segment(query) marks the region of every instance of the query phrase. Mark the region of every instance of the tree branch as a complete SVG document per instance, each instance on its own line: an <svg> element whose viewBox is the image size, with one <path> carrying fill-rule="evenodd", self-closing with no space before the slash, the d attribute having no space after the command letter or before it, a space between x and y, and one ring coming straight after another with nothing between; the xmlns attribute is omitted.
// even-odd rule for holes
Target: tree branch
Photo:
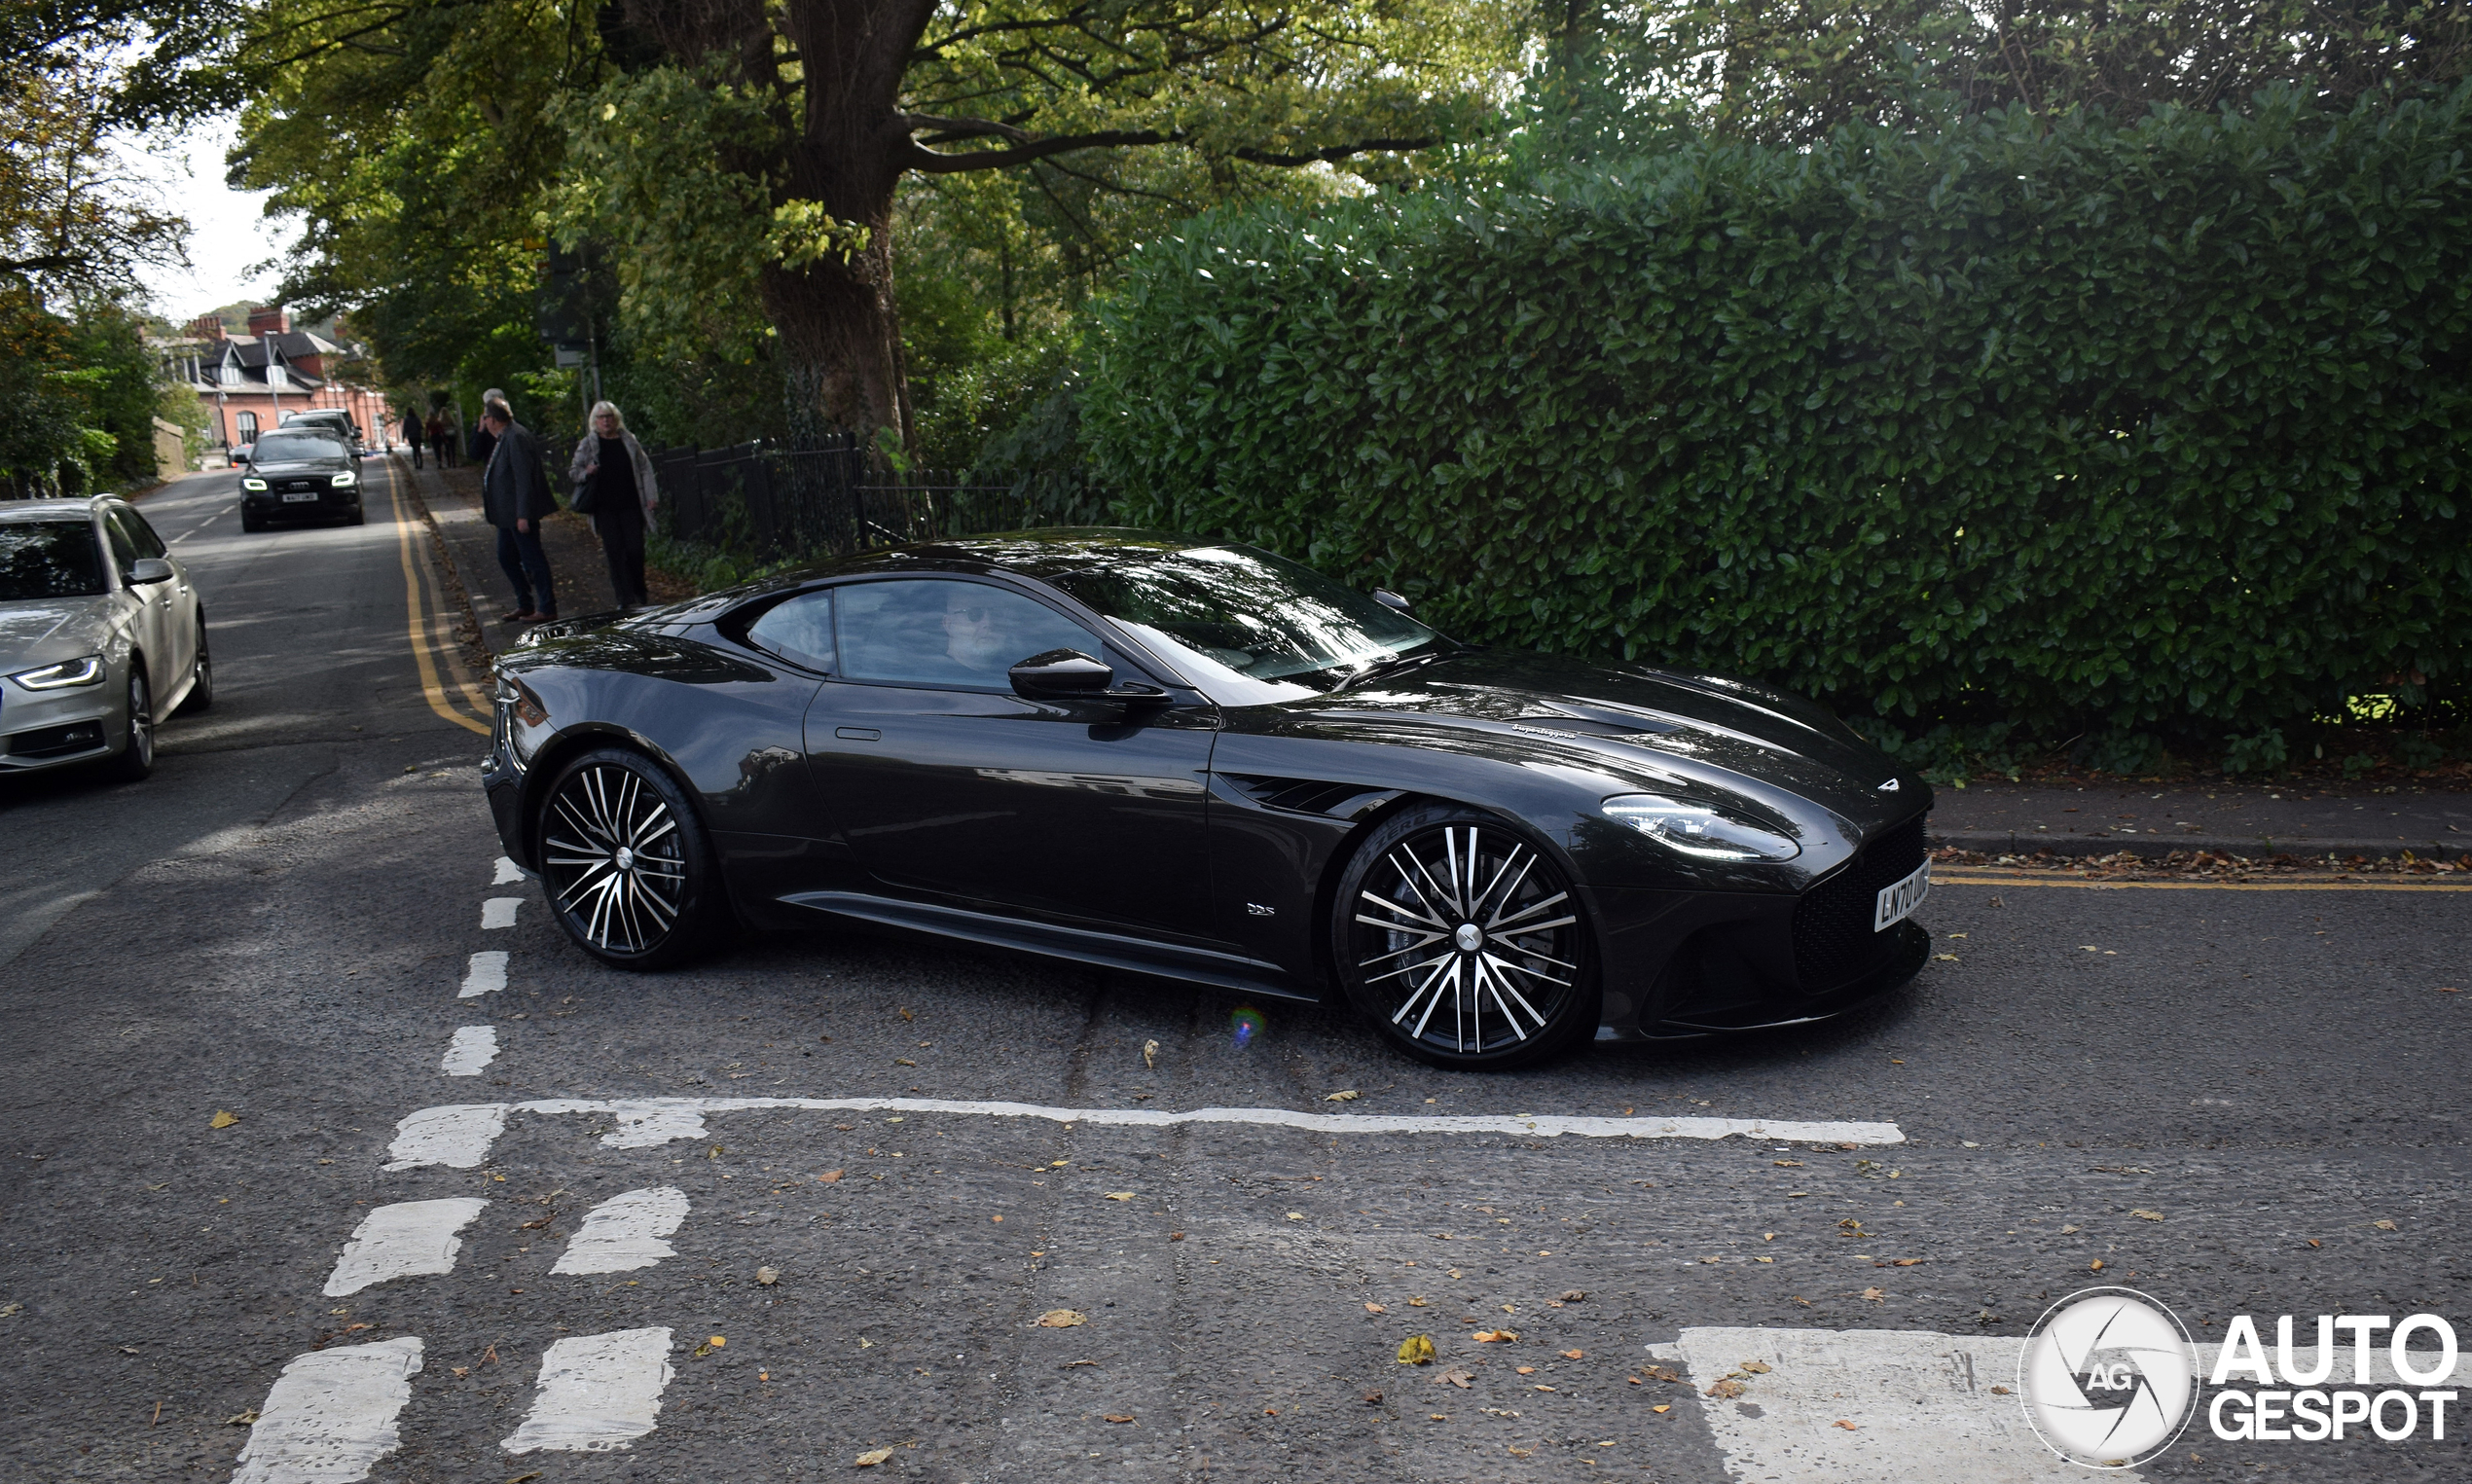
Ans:
<svg viewBox="0 0 2472 1484"><path fill-rule="evenodd" d="M1027 163L1060 154L1090 148L1148 146L1180 142L1181 135L1149 130L1109 130L1032 140L1013 148L944 154L913 142L905 166L928 174L956 173Z"/></svg>
<svg viewBox="0 0 2472 1484"><path fill-rule="evenodd" d="M1423 150L1442 143L1437 137L1381 138L1329 147L1309 153L1289 155L1249 148L1238 148L1231 152L1235 158L1254 163L1282 167L1295 167L1317 163L1335 163L1363 153Z"/></svg>

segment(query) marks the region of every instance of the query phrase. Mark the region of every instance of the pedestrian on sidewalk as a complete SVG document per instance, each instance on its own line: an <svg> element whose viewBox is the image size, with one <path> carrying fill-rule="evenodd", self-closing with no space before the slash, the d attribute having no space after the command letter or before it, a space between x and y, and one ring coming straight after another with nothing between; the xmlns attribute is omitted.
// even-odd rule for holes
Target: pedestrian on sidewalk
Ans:
<svg viewBox="0 0 2472 1484"><path fill-rule="evenodd" d="M575 503L587 512L602 543L616 601L623 608L643 607L649 600L644 575L644 540L658 502L657 489L650 460L634 435L625 428L622 415L613 403L603 400L591 409L591 426L574 451L568 473L572 486L587 498Z"/></svg>
<svg viewBox="0 0 2472 1484"><path fill-rule="evenodd" d="M402 423L402 436L410 451L416 470L422 468L422 452L425 440L425 428L415 408L407 407Z"/></svg>
<svg viewBox="0 0 2472 1484"><path fill-rule="evenodd" d="M507 405L501 401L485 404L482 427L491 440L491 454L482 476L484 516L498 530L497 558L515 591L516 608L501 616L501 622L527 624L556 619L557 596L540 535L540 522L557 508L542 471L537 443L529 431L514 421Z"/></svg>
<svg viewBox="0 0 2472 1484"><path fill-rule="evenodd" d="M506 394L502 389L491 387L482 393L483 421L471 436L471 458L474 463L486 469L491 460L494 439L489 430L488 412L491 406L508 407Z"/></svg>
<svg viewBox="0 0 2472 1484"><path fill-rule="evenodd" d="M453 467L453 439L449 424L441 411L433 409L425 424L429 445L439 466L442 470Z"/></svg>

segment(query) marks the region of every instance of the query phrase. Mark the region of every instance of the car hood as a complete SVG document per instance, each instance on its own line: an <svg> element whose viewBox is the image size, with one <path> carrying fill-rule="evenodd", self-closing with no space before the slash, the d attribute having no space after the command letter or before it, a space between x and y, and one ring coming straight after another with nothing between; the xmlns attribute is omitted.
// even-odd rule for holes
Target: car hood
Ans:
<svg viewBox="0 0 2472 1484"><path fill-rule="evenodd" d="M114 597L108 594L78 597L0 602L0 672L11 672L104 650L111 628Z"/></svg>
<svg viewBox="0 0 2472 1484"><path fill-rule="evenodd" d="M1373 677L1336 693L1231 713L1239 730L1304 731L1329 738L1471 751L1513 762L1572 765L1644 789L1733 795L1782 805L1781 794L1819 805L1863 837L1930 808L1931 789L1819 706L1750 681L1710 674L1589 661L1570 657L1474 649Z"/></svg>

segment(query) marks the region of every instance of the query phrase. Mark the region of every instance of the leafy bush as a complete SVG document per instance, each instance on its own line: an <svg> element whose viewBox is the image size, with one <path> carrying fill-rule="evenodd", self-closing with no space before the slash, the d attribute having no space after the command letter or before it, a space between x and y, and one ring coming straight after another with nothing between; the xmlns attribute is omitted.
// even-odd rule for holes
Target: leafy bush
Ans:
<svg viewBox="0 0 2472 1484"><path fill-rule="evenodd" d="M2291 93L2261 93L2247 113L2161 112L2128 126L2087 115L1984 114L1921 133L1849 128L1807 150L1703 143L1473 195L1391 197L1306 213L1270 209L1210 217L1142 251L1090 353L1081 435L1140 523L1256 540L1365 586L1390 585L1467 638L1747 671L1863 713L1946 722L2016 720L2037 737L2133 732L2226 738L2240 769L2280 764L2281 731L2397 672L2425 672L2438 699L2463 694L2472 580L2472 89L2440 98L2324 117Z"/></svg>

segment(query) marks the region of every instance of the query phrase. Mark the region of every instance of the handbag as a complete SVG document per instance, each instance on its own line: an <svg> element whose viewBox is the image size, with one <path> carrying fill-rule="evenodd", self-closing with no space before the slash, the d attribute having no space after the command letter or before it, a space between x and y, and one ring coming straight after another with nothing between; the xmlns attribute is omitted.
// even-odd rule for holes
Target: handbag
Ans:
<svg viewBox="0 0 2472 1484"><path fill-rule="evenodd" d="M579 514L590 515L596 513L596 501L591 482L589 478L575 483L568 502L569 509Z"/></svg>

